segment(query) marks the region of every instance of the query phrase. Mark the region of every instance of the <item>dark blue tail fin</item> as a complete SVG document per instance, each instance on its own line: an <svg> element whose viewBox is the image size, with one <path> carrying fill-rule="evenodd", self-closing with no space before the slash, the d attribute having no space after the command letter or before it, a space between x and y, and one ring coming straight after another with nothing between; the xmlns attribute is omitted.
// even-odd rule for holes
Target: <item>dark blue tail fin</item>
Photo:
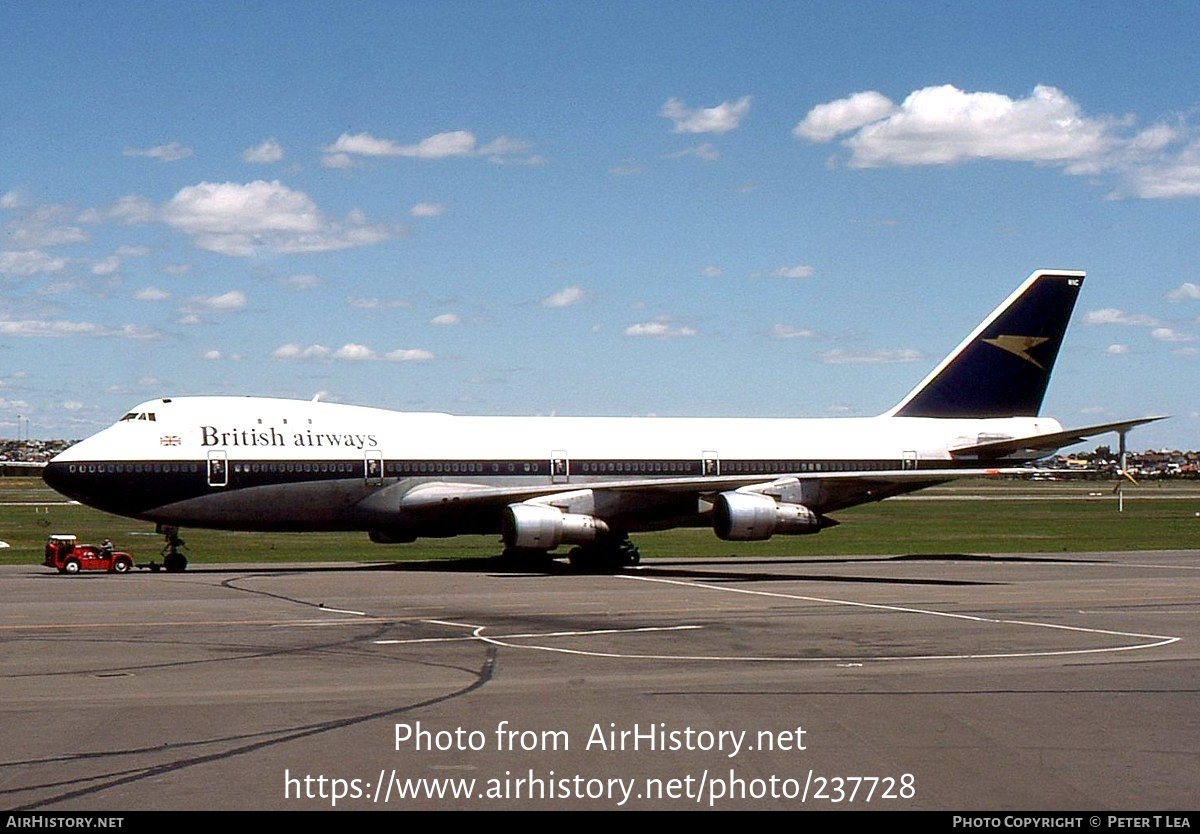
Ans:
<svg viewBox="0 0 1200 834"><path fill-rule="evenodd" d="M1084 276L1082 272L1041 270L1032 275L887 415L906 417L986 418L1037 415L1043 401L1055 361Z"/></svg>

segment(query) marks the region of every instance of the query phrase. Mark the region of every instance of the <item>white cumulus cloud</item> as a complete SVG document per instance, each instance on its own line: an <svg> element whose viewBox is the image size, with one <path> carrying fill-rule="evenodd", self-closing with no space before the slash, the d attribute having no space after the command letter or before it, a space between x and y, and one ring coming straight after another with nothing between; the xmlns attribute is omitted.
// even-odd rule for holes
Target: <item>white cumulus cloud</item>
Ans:
<svg viewBox="0 0 1200 834"><path fill-rule="evenodd" d="M704 142L699 145L671 153L665 157L669 159L681 159L689 157L693 157L705 161L717 161L720 157L720 151L710 142Z"/></svg>
<svg viewBox="0 0 1200 834"><path fill-rule="evenodd" d="M676 133L712 133L723 134L738 127L741 121L749 111L751 103L751 96L744 96L735 102L725 102L710 108L691 109L685 106L681 100L672 97L660 108L660 115L672 121L673 125L672 131Z"/></svg>
<svg viewBox="0 0 1200 834"><path fill-rule="evenodd" d="M458 130L433 135L413 144L402 144L393 140L376 138L368 133L353 134L343 133L333 144L322 149L328 154L346 154L377 157L404 157L420 159L438 159L460 156L470 156L475 153L477 141L475 136L469 131Z"/></svg>
<svg viewBox="0 0 1200 834"><path fill-rule="evenodd" d="M483 156L496 157L527 153L532 147L530 142L505 136L500 136L479 148L479 154Z"/></svg>
<svg viewBox="0 0 1200 834"><path fill-rule="evenodd" d="M891 115L897 110L896 105L884 95L873 90L853 94L847 98L815 106L793 130L793 136L817 142L825 142L842 133L853 131Z"/></svg>
<svg viewBox="0 0 1200 834"><path fill-rule="evenodd" d="M92 273L96 275L110 275L119 271L121 265L121 261L119 257L115 255L111 255L93 264L92 269Z"/></svg>
<svg viewBox="0 0 1200 834"><path fill-rule="evenodd" d="M923 358L922 352L912 349L881 349L864 352L854 352L839 348L817 353L819 360L826 364L882 364L914 362Z"/></svg>
<svg viewBox="0 0 1200 834"><path fill-rule="evenodd" d="M395 235L395 230L367 223L360 212L351 212L343 222L328 221L308 195L290 188L277 181L257 180L246 184L205 182L181 189L163 208L162 215L166 223L190 236L199 248L231 256L250 256L261 250L288 253L332 251L378 243Z"/></svg>
<svg viewBox="0 0 1200 834"><path fill-rule="evenodd" d="M9 251L0 252L0 274L14 276L27 276L59 272L66 268L68 262L66 258L49 255L43 252L35 250Z"/></svg>
<svg viewBox="0 0 1200 834"><path fill-rule="evenodd" d="M238 353L227 353L218 349L210 349L202 352L202 358L207 361L225 361L238 362L242 361L242 355Z"/></svg>
<svg viewBox="0 0 1200 834"><path fill-rule="evenodd" d="M389 299L358 297L352 297L347 299L349 306L360 309L376 310L381 309L403 309L411 307L411 302L404 299Z"/></svg>
<svg viewBox="0 0 1200 834"><path fill-rule="evenodd" d="M844 143L852 151L851 166L948 164L971 159L993 159L1038 162L1065 162L1093 157L1113 148L1112 121L1085 118L1077 104L1057 88L1039 84L1030 96L1015 100L1001 93L963 91L949 84L915 90L898 107L886 108L881 97L869 101L882 117L850 128L856 132ZM831 109L853 110L853 100L864 101L868 93L858 93L855 97L815 108L796 129L804 139L823 134L816 126ZM827 123L824 133L828 134L832 120L824 119ZM867 107L858 114L865 118ZM805 130L810 118L814 122Z"/></svg>
<svg viewBox="0 0 1200 834"><path fill-rule="evenodd" d="M558 291L543 299L541 303L543 306L551 308L562 308L571 306L579 303L584 300L587 296L586 292L581 288L577 286L568 286Z"/></svg>
<svg viewBox="0 0 1200 834"><path fill-rule="evenodd" d="M138 341L149 340L160 338L162 334L155 329L131 324L112 326L89 322L79 322L59 320L0 320L0 335L22 337L69 337L74 336L97 337L112 337Z"/></svg>
<svg viewBox="0 0 1200 834"><path fill-rule="evenodd" d="M1176 154L1165 152L1153 158L1138 161L1128 173L1128 191L1135 196L1146 199L1163 199L1193 197L1200 196L1200 140L1193 140Z"/></svg>
<svg viewBox="0 0 1200 834"><path fill-rule="evenodd" d="M673 323L669 318L659 318L651 321L633 324L624 330L626 336L659 338L663 339L696 336L698 331L692 327Z"/></svg>
<svg viewBox="0 0 1200 834"><path fill-rule="evenodd" d="M777 323L770 329L771 338L782 339L811 338L816 336L814 331L804 328L797 328L788 324Z"/></svg>
<svg viewBox="0 0 1200 834"><path fill-rule="evenodd" d="M1152 338L1159 341L1172 342L1188 342L1193 341L1197 338L1192 335L1181 333L1169 327L1156 327L1150 334Z"/></svg>
<svg viewBox="0 0 1200 834"><path fill-rule="evenodd" d="M542 156L528 153L532 146L528 141L502 136L481 145L473 133L465 130L455 130L432 135L413 143L404 143L391 139L376 137L369 133L343 133L331 144L323 148L322 164L331 168L350 168L356 165L356 157L395 157L428 160L462 157L481 157L496 163L519 163L529 165L539 165L547 162Z"/></svg>
<svg viewBox="0 0 1200 834"><path fill-rule="evenodd" d="M942 165L985 159L1055 165L1068 174L1093 177L1108 173L1118 179L1111 196L1151 199L1200 196L1200 138L1194 128L1160 122L1138 130L1131 116L1090 116L1060 88L1038 84L1027 97L1014 98L999 92L968 92L947 84L916 89L897 105L881 93L870 90L814 106L793 130L794 138L823 143L842 135L851 167Z"/></svg>
<svg viewBox="0 0 1200 834"><path fill-rule="evenodd" d="M1084 317L1084 323L1091 325L1107 325L1111 324L1141 326L1152 326L1159 323L1155 318L1140 314L1131 314L1116 308L1103 308L1086 313Z"/></svg>
<svg viewBox="0 0 1200 834"><path fill-rule="evenodd" d="M357 362L387 361L394 362L427 361L434 359L434 354L427 350L418 348L393 350L381 355L371 347L355 343L347 343L335 351L318 344L307 346L296 343L282 345L271 353L272 358L283 361L311 361L326 362L330 361Z"/></svg>
<svg viewBox="0 0 1200 834"><path fill-rule="evenodd" d="M154 286L148 286L136 291L133 296L135 300L144 301L161 301L169 299L171 295L170 293Z"/></svg>
<svg viewBox="0 0 1200 834"><path fill-rule="evenodd" d="M311 345L306 347L298 343L289 343L276 348L270 356L275 359L287 361L319 360L328 358L331 353L330 349L318 344Z"/></svg>
<svg viewBox="0 0 1200 834"><path fill-rule="evenodd" d="M1169 292L1166 297L1169 301L1178 302L1188 300L1200 300L1200 285L1190 282L1185 282L1179 287Z"/></svg>
<svg viewBox="0 0 1200 834"><path fill-rule="evenodd" d="M161 162L172 162L187 158L193 155L193 150L176 141L161 145L145 148L126 147L123 151L123 155L129 157L143 157L155 159Z"/></svg>
<svg viewBox="0 0 1200 834"><path fill-rule="evenodd" d="M435 355L430 351L423 349L397 349L387 353L384 358L389 361L399 362L418 361L428 361L434 359Z"/></svg>
<svg viewBox="0 0 1200 834"><path fill-rule="evenodd" d="M50 247L89 242L88 234L70 222L72 211L68 206L56 204L47 204L29 207L18 207L14 213L14 217L5 224L4 242L7 247L13 250L34 250Z"/></svg>
<svg viewBox="0 0 1200 834"><path fill-rule="evenodd" d="M241 157L244 162L258 164L271 164L282 160L285 154L282 146L274 138L268 138L259 144L243 151Z"/></svg>
<svg viewBox="0 0 1200 834"><path fill-rule="evenodd" d="M442 203L423 202L415 205L409 211L410 215L414 217L435 217L444 214L447 209L446 205Z"/></svg>
<svg viewBox="0 0 1200 834"><path fill-rule="evenodd" d="M151 199L137 195L127 195L108 206L87 209L79 214L79 222L90 223L116 222L124 225L140 225L150 223L158 217L158 210Z"/></svg>
<svg viewBox="0 0 1200 834"><path fill-rule="evenodd" d="M333 359L353 361L364 361L376 359L377 355L373 349L361 344L348 343L334 352Z"/></svg>
<svg viewBox="0 0 1200 834"><path fill-rule="evenodd" d="M194 313L207 312L234 312L244 309L247 304L247 296L240 290L232 290L221 294L206 296L194 296L187 299L181 308L186 312Z"/></svg>

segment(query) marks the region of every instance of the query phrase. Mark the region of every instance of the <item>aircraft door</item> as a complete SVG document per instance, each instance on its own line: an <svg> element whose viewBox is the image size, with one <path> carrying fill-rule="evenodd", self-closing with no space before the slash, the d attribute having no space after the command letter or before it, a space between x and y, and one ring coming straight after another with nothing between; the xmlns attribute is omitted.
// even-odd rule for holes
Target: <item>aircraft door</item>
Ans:
<svg viewBox="0 0 1200 834"><path fill-rule="evenodd" d="M720 475L720 460L717 451L707 450L702 452L701 467L702 476L716 476Z"/></svg>
<svg viewBox="0 0 1200 834"><path fill-rule="evenodd" d="M551 483L557 484L569 482L569 458L566 451L562 450L555 450L551 452L550 465Z"/></svg>
<svg viewBox="0 0 1200 834"><path fill-rule="evenodd" d="M364 455L364 478L367 486L382 486L384 477L384 469L382 452L378 450L365 450Z"/></svg>
<svg viewBox="0 0 1200 834"><path fill-rule="evenodd" d="M227 486L229 481L227 453L222 450L209 450L207 458L207 475L208 485L212 487L222 487Z"/></svg>

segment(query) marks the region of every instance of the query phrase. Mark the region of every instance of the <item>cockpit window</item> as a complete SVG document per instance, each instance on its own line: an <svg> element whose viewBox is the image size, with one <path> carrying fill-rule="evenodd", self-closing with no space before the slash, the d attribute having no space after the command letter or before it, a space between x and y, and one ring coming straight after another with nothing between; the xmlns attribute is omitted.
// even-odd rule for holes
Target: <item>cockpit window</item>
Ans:
<svg viewBox="0 0 1200 834"><path fill-rule="evenodd" d="M144 412L140 413L136 412L130 412L123 416L118 422L123 422L133 420L156 421L156 415L152 412Z"/></svg>

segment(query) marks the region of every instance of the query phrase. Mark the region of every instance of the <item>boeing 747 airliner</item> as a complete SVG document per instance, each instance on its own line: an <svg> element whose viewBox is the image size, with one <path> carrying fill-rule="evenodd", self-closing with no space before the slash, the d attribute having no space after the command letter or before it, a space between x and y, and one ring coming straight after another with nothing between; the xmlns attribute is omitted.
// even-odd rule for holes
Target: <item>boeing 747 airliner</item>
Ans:
<svg viewBox="0 0 1200 834"><path fill-rule="evenodd" d="M94 508L155 523L170 536L182 526L254 531L367 531L374 542L393 543L470 533L500 533L508 550L548 552L569 544L572 563L611 568L638 560L629 533L686 526L710 526L721 539L743 541L817 532L835 523L829 513L963 477L1009 471L1094 435L1129 430L1153 417L1066 430L1055 420L1038 415L1084 273L1040 270L1031 276L895 407L874 418L818 419L549 417L473 417L401 412L338 404L249 397L162 398L139 404L110 427L62 452L44 470L48 485ZM184 570L184 556L174 551L166 560L168 570Z"/></svg>

